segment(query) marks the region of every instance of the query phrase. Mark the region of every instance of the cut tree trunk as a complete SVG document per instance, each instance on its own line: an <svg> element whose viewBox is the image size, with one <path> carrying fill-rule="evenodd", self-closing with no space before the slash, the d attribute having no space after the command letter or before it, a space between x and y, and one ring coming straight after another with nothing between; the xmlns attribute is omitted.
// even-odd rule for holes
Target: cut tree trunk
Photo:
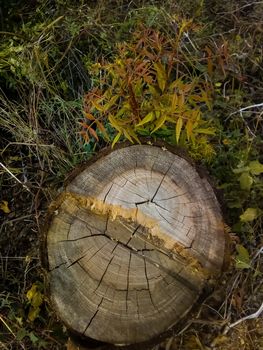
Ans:
<svg viewBox="0 0 263 350"><path fill-rule="evenodd" d="M212 188L206 178L200 176L194 166L182 157L163 148L147 145L136 145L115 150L88 166L73 179L50 209L51 215L46 237L46 245L48 261L48 273L51 299L56 312L68 327L76 333L104 342L115 344L131 344L146 341L159 335L177 323L192 307L200 295L204 287L221 272L224 258L225 246L224 226L219 205Z"/></svg>

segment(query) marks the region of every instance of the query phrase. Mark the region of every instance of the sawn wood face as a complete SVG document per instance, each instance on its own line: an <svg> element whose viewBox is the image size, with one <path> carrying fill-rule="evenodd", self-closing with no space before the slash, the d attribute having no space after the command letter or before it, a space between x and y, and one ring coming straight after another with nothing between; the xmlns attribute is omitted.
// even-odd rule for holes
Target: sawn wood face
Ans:
<svg viewBox="0 0 263 350"><path fill-rule="evenodd" d="M183 158L159 147L144 145L137 145L116 150L98 160L76 176L52 207L53 215L47 234L47 248L51 299L58 315L73 331L95 339L114 344L128 344L146 341L160 334L179 321L191 308L209 279L220 272L223 264L225 244L223 221L219 205L212 188L205 178L201 178L195 168Z"/></svg>

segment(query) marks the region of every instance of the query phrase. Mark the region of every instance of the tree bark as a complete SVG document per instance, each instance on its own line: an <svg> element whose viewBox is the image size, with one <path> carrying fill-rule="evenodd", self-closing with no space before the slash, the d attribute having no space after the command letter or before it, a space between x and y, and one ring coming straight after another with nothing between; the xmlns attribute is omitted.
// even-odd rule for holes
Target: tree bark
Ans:
<svg viewBox="0 0 263 350"><path fill-rule="evenodd" d="M175 324L189 311L200 295L203 289L222 269L225 247L224 227L220 208L213 190L206 178L200 176L195 168L187 160L163 148L147 145L137 145L115 150L88 166L72 180L65 190L50 208L51 216L46 239L51 300L58 315L71 330L96 340L113 344L131 344L146 341L162 333Z"/></svg>

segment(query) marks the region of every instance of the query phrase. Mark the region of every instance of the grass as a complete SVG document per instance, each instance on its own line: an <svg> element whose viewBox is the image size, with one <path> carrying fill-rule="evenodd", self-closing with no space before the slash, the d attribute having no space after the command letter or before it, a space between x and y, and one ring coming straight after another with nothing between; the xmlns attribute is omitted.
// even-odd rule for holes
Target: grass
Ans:
<svg viewBox="0 0 263 350"><path fill-rule="evenodd" d="M94 138L86 145L79 133L81 129L79 122L83 119L83 97L85 93L99 84L101 80L92 74L91 66L101 60L113 61L117 55L116 43L131 40L140 23L160 31L169 38L176 37L180 22L183 18L192 19L194 24L193 30L186 31L180 43L181 62L189 73L188 79L197 74L209 79L213 87L212 111L203 110L204 115L213 122L216 132L209 140L216 156L209 158L204 157L202 142L186 148L196 160L207 167L223 197L226 222L229 226L232 247L230 268L222 278L221 284L188 323L185 331L160 345L158 349L211 349L214 343L216 349L262 349L262 319L245 321L224 335L224 326L257 310L263 298L262 264L257 253L262 246L262 217L263 187L261 170L255 170L255 161L263 164L262 147L263 124L262 115L263 69L261 2L233 1L223 4L213 1L164 1L102 1L89 3L63 0L55 1L42 0L38 2L11 2L3 5L0 36L0 162L5 166L0 168L1 201L7 201L10 212L1 210L0 243L1 247L0 264L0 346L4 349L62 349L67 339L66 331L53 314L46 297L47 293L38 255L40 228L49 202L57 194L69 172L78 164L88 159L99 150L110 143L107 139L97 142ZM38 309L27 295L34 285L42 302ZM210 54L213 71L209 77L207 58ZM106 126L114 139L114 129L105 119ZM241 217L248 209L253 209L252 216ZM237 243L245 249L236 252ZM28 317L35 311L37 317ZM157 137L163 139L164 132Z"/></svg>

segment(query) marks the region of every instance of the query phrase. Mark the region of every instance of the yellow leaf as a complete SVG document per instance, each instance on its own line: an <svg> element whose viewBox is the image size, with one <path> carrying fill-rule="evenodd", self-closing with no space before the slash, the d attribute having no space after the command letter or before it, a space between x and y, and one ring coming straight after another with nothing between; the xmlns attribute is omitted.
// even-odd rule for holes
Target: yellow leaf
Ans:
<svg viewBox="0 0 263 350"><path fill-rule="evenodd" d="M35 284L34 283L28 291L26 295L28 300L29 300L30 303L33 298L35 294L37 289L37 285Z"/></svg>
<svg viewBox="0 0 263 350"><path fill-rule="evenodd" d="M220 335L218 336L213 340L213 344L215 347L219 345L221 345L227 342L229 342L230 339L228 339L230 338L224 335Z"/></svg>
<svg viewBox="0 0 263 350"><path fill-rule="evenodd" d="M215 128L198 128L193 131L196 133L198 133L210 135L214 135L215 133Z"/></svg>
<svg viewBox="0 0 263 350"><path fill-rule="evenodd" d="M254 220L259 216L260 216L261 213L259 209L257 208L247 208L243 214L241 215L240 216L241 221L244 222L249 222Z"/></svg>
<svg viewBox="0 0 263 350"><path fill-rule="evenodd" d="M176 125L176 139L177 143L178 143L180 136L182 128L183 122L183 121L182 117L179 117L179 118Z"/></svg>
<svg viewBox="0 0 263 350"><path fill-rule="evenodd" d="M117 135L115 137L112 143L112 149L114 146L118 141L122 133L122 132L119 131Z"/></svg>
<svg viewBox="0 0 263 350"><path fill-rule="evenodd" d="M153 119L155 115L153 111L149 113L134 127L138 127L143 125L149 122Z"/></svg>
<svg viewBox="0 0 263 350"><path fill-rule="evenodd" d="M189 119L187 122L186 127L186 132L188 141L190 138L191 138L193 129L193 124L192 120Z"/></svg>
<svg viewBox="0 0 263 350"><path fill-rule="evenodd" d="M157 121L155 127L152 131L151 134L155 132L162 127L166 120L166 116L164 115L160 117Z"/></svg>
<svg viewBox="0 0 263 350"><path fill-rule="evenodd" d="M35 308L36 308L40 307L43 302L43 294L39 291L37 291L34 296L31 302L31 305Z"/></svg>
<svg viewBox="0 0 263 350"><path fill-rule="evenodd" d="M157 81L160 88L162 92L164 91L166 84L167 78L164 66L160 63L154 63L154 67L156 71L157 77Z"/></svg>
<svg viewBox="0 0 263 350"><path fill-rule="evenodd" d="M212 108L210 99L207 92L203 90L201 90L203 100L206 104L209 110L213 109Z"/></svg>
<svg viewBox="0 0 263 350"><path fill-rule="evenodd" d="M127 131L131 137L135 140L140 144L141 144L141 143L135 132L131 129L133 128L128 128Z"/></svg>
<svg viewBox="0 0 263 350"><path fill-rule="evenodd" d="M30 303L34 308L38 307L42 304L43 300L43 295L38 289L38 288L37 284L33 284L31 288L28 291L26 295L28 300Z"/></svg>
<svg viewBox="0 0 263 350"><path fill-rule="evenodd" d="M4 200L2 202L1 200L0 206L0 210L1 210L6 214L10 213L11 212L8 206L8 202Z"/></svg>
<svg viewBox="0 0 263 350"><path fill-rule="evenodd" d="M180 96L179 94L178 101L178 105L180 109L184 106L185 100L185 98L183 94L181 94Z"/></svg>
<svg viewBox="0 0 263 350"><path fill-rule="evenodd" d="M104 113L105 111L104 106L101 105L95 101L91 101L93 106L94 107L99 111Z"/></svg>
<svg viewBox="0 0 263 350"><path fill-rule="evenodd" d="M122 128L118 123L116 119L111 115L109 115L109 121L110 123L117 131L122 132Z"/></svg>
<svg viewBox="0 0 263 350"><path fill-rule="evenodd" d="M134 143L130 135L127 130L123 129L123 132L126 138L132 143Z"/></svg>
<svg viewBox="0 0 263 350"><path fill-rule="evenodd" d="M159 94L155 86L151 85L153 84L148 84L148 87L149 91L152 95L153 96L159 96Z"/></svg>
<svg viewBox="0 0 263 350"><path fill-rule="evenodd" d="M192 89L193 85L194 84L190 83L188 84L184 84L182 88L183 93L187 93L188 92Z"/></svg>
<svg viewBox="0 0 263 350"><path fill-rule="evenodd" d="M238 254L236 258L236 268L246 269L251 267L251 263L249 253L247 249L243 246L239 244L236 245L236 249L238 253Z"/></svg>
<svg viewBox="0 0 263 350"><path fill-rule="evenodd" d="M134 91L136 96L140 96L142 95L143 87L143 80L141 79L139 79L135 86Z"/></svg>
<svg viewBox="0 0 263 350"><path fill-rule="evenodd" d="M103 110L106 111L107 111L115 104L119 97L120 96L116 95L112 97L109 102L108 102L103 106Z"/></svg>
<svg viewBox="0 0 263 350"><path fill-rule="evenodd" d="M115 115L115 119L118 119L120 117L126 112L130 110L131 109L127 107L129 106L124 105L126 106L124 106L121 108L119 110Z"/></svg>
<svg viewBox="0 0 263 350"><path fill-rule="evenodd" d="M182 80L183 79L179 78L175 80L169 85L169 91L174 92L175 88L177 88L177 90L180 90L182 85Z"/></svg>
<svg viewBox="0 0 263 350"><path fill-rule="evenodd" d="M239 178L240 185L241 189L245 190L250 191L251 188L254 181L252 176L250 176L248 172L243 172Z"/></svg>
<svg viewBox="0 0 263 350"><path fill-rule="evenodd" d="M40 310L39 306L38 308L30 307L29 314L28 312L28 317L29 321L33 322L33 321L38 317Z"/></svg>
<svg viewBox="0 0 263 350"><path fill-rule="evenodd" d="M40 310L40 306L42 305L44 298L43 294L39 290L39 289L38 285L34 283L28 291L26 295L27 298L30 304L30 308L29 310L28 317L29 321L33 322L39 314Z"/></svg>
<svg viewBox="0 0 263 350"><path fill-rule="evenodd" d="M249 164L249 168L251 173L254 175L261 175L259 174L263 173L263 164L262 164L257 160L253 161L252 160Z"/></svg>
<svg viewBox="0 0 263 350"><path fill-rule="evenodd" d="M175 94L173 94L172 99L172 104L171 105L172 111L174 111L178 103L178 96Z"/></svg>

